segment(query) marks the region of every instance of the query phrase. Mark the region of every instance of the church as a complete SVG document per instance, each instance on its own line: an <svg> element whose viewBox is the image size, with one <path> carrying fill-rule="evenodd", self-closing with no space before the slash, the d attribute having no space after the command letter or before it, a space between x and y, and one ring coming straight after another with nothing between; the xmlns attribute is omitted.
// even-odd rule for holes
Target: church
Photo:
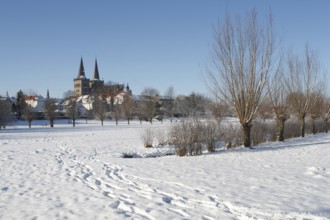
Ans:
<svg viewBox="0 0 330 220"><path fill-rule="evenodd" d="M127 92L131 94L131 92L128 85L127 84L126 91L124 89L124 85L122 84L110 84L104 83L104 81L100 79L98 67L97 60L95 60L94 74L92 79L90 79L86 77L83 63L83 59L81 57L80 65L77 77L74 80L74 96L78 97L81 96L90 95L96 92L100 92L104 95L109 96L116 96L116 95L125 91L127 94Z"/></svg>

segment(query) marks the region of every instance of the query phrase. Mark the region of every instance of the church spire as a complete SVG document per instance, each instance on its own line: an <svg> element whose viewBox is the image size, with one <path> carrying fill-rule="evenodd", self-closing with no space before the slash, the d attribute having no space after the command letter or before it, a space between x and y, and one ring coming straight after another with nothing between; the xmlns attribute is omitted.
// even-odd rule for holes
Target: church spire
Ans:
<svg viewBox="0 0 330 220"><path fill-rule="evenodd" d="M95 63L94 78L92 79L96 80L100 80L99 75L99 73L97 61L95 58Z"/></svg>
<svg viewBox="0 0 330 220"><path fill-rule="evenodd" d="M81 56L81 59L80 66L77 78L85 78L85 73L83 64L83 60Z"/></svg>

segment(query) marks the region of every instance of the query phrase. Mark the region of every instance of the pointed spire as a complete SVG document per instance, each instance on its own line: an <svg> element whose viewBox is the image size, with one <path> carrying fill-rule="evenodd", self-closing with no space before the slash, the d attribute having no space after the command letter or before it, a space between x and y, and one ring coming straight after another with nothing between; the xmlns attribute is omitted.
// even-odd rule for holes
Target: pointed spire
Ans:
<svg viewBox="0 0 330 220"><path fill-rule="evenodd" d="M83 64L83 60L81 56L81 59L80 66L77 78L85 78L85 73Z"/></svg>
<svg viewBox="0 0 330 220"><path fill-rule="evenodd" d="M46 98L49 99L50 97L49 93L49 89L47 89L47 93Z"/></svg>
<svg viewBox="0 0 330 220"><path fill-rule="evenodd" d="M92 79L96 80L100 80L99 75L99 73L97 61L95 58L95 63L94 78Z"/></svg>

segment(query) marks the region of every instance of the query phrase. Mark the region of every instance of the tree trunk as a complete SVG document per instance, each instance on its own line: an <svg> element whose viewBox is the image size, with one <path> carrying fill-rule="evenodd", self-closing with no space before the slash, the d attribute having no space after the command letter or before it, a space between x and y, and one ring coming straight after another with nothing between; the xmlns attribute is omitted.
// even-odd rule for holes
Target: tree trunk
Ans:
<svg viewBox="0 0 330 220"><path fill-rule="evenodd" d="M74 128L75 126L75 118L72 119L73 125Z"/></svg>
<svg viewBox="0 0 330 220"><path fill-rule="evenodd" d="M50 127L54 127L54 119L50 119Z"/></svg>
<svg viewBox="0 0 330 220"><path fill-rule="evenodd" d="M31 128L31 122L33 122L29 120L28 122L29 124L29 128Z"/></svg>
<svg viewBox="0 0 330 220"><path fill-rule="evenodd" d="M251 145L251 128L253 126L249 123L244 123L246 124L242 124L243 129L244 141L244 145L245 147L249 147L250 149Z"/></svg>
<svg viewBox="0 0 330 220"><path fill-rule="evenodd" d="M315 119L312 118L312 134L315 135L316 133Z"/></svg>
<svg viewBox="0 0 330 220"><path fill-rule="evenodd" d="M116 119L116 125L118 125L118 119Z"/></svg>
<svg viewBox="0 0 330 220"><path fill-rule="evenodd" d="M283 142L284 140L284 134L285 120L284 118L280 118L279 120L278 118L279 133L278 137L278 141L279 141Z"/></svg>
<svg viewBox="0 0 330 220"><path fill-rule="evenodd" d="M130 119L129 118L127 119L128 125L130 125Z"/></svg>
<svg viewBox="0 0 330 220"><path fill-rule="evenodd" d="M328 133L328 119L324 119L324 129L325 133Z"/></svg>
<svg viewBox="0 0 330 220"><path fill-rule="evenodd" d="M301 122L301 137L305 137L305 117L304 116L300 118Z"/></svg>
<svg viewBox="0 0 330 220"><path fill-rule="evenodd" d="M103 119L101 119L101 124L103 127Z"/></svg>

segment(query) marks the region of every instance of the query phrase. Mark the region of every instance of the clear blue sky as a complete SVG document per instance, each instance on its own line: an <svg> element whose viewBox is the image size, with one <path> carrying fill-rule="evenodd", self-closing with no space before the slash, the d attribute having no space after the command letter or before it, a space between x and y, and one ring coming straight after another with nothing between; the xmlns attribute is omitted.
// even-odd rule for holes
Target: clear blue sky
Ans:
<svg viewBox="0 0 330 220"><path fill-rule="evenodd" d="M173 86L177 94L188 94L194 91L207 95L208 91L203 83L202 74L205 65L208 61L212 42L213 27L223 18L226 13L243 16L252 9L256 9L262 19L270 8L274 16L275 30L284 39L286 46L298 51L305 46L307 40L313 49L318 50L323 67L330 70L330 1L326 0L204 0L105 0L101 1L81 0L58 0L54 1L38 0L0 0L0 95L5 95L8 90L10 96L15 96L19 89L26 91L32 90L44 96L49 88L51 96L61 98L66 91L73 90L73 80L77 75L81 56L83 57L86 76L92 79L95 57L98 61L100 76L103 80L129 84L134 94L139 94L146 87L156 87L162 95L169 86Z"/></svg>

